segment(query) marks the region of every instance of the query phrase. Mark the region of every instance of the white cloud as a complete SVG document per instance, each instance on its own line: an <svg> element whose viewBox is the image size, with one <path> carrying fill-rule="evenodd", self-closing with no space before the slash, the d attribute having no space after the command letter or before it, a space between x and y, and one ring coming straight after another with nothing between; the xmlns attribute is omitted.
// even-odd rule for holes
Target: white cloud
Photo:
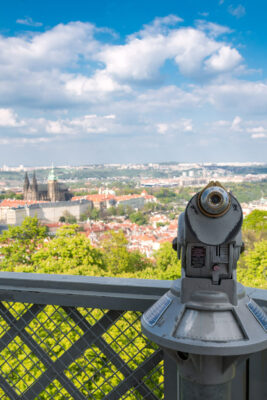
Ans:
<svg viewBox="0 0 267 400"><path fill-rule="evenodd" d="M16 23L28 26L35 27L40 27L44 24L40 22L35 22L31 17L27 17L23 19L18 19L17 18Z"/></svg>
<svg viewBox="0 0 267 400"><path fill-rule="evenodd" d="M228 126L230 125L229 121L223 120L219 120L214 122L211 124L215 127L223 127Z"/></svg>
<svg viewBox="0 0 267 400"><path fill-rule="evenodd" d="M199 87L195 87L194 94L205 100L217 110L224 111L230 111L235 110L240 113L242 112L250 114L266 114L267 110L267 83L258 81L253 82L242 80L231 80L231 79L222 83L218 82L213 84L208 84L201 88Z"/></svg>
<svg viewBox="0 0 267 400"><path fill-rule="evenodd" d="M41 121L41 125L44 125L47 133L57 135L71 135L96 134L107 133L105 132L113 131L116 117L113 115L108 115L100 116L93 114L89 114L77 118L69 119L65 119Z"/></svg>
<svg viewBox="0 0 267 400"><path fill-rule="evenodd" d="M113 131L118 124L116 122L116 117L114 114L106 115L89 114L74 118L60 118L56 119L40 118L25 118L24 120L20 120L17 114L12 109L0 109L0 127L9 128L13 128L12 133L13 139L20 138L21 141L23 137L26 139L34 139L34 136L40 136L44 137L44 134L48 134L47 139L50 135L57 136L66 135L81 136L90 133L96 134L105 133L109 131ZM4 136L3 132L1 136Z"/></svg>
<svg viewBox="0 0 267 400"><path fill-rule="evenodd" d="M173 60L178 66L177 72L190 78L202 78L211 74L213 78L226 72L231 74L240 64L242 59L237 50L220 41L215 40L215 36L224 33L229 33L226 27L211 23L202 24L201 28L174 27L177 23L181 22L181 18L173 15L161 18L156 18L150 25L146 25L142 31L128 37L125 44L118 45L108 44L96 39L96 33L102 32L104 28L98 28L89 23L73 22L66 24L60 24L44 32L24 35L19 37L8 37L0 36L0 104L25 105L36 108L67 108L71 105L105 103L109 100L117 100L119 96L133 97L133 102L140 91L133 87L135 83L146 81L147 85L156 83L162 86L161 73L161 67L169 60ZM189 90L185 95L189 98Z"/></svg>
<svg viewBox="0 0 267 400"><path fill-rule="evenodd" d="M227 137L228 141L230 139L228 132L231 131L235 132L235 137L240 145L245 138L245 140L249 138L254 139L265 139L267 136L267 119L263 120L249 120L243 119L239 116L237 116L232 120L220 120L205 124L207 125L207 131L214 133L212 134L217 134L217 137ZM264 151L264 147L260 150Z"/></svg>
<svg viewBox="0 0 267 400"><path fill-rule="evenodd" d="M158 71L160 67L168 57L168 51L165 46L165 40L163 35L159 35L155 37L153 36L141 39L135 38L125 45L115 46L109 46L100 52L97 57L106 65L106 72L111 75L119 79L132 79L136 80L151 79Z"/></svg>
<svg viewBox="0 0 267 400"><path fill-rule="evenodd" d="M152 23L144 25L144 28L138 32L134 34L129 36L129 40L130 39L137 37L143 37L152 35L156 35L160 33L167 34L170 28L178 24L179 22L183 22L183 19L175 15L171 14L170 15L163 17L156 17L153 21Z"/></svg>
<svg viewBox="0 0 267 400"><path fill-rule="evenodd" d="M0 138L0 144L3 145L20 145L18 146L30 144L35 145L35 144L38 145L44 143L48 143L52 141L51 138L43 137L32 138L20 137L22 138L16 137L18 138Z"/></svg>
<svg viewBox="0 0 267 400"><path fill-rule="evenodd" d="M18 37L5 37L0 35L0 102L4 103L9 102L12 104L26 104L35 107L51 106L60 108L65 105L76 101L71 98L70 94L65 87L67 78L72 80L74 76L80 76L75 72L80 70L80 63L86 63L88 70L93 56L100 49L100 42L94 38L95 33L100 30L90 23L73 22L65 25L60 24L47 31L42 33L28 34ZM98 90L97 83L96 90Z"/></svg>
<svg viewBox="0 0 267 400"><path fill-rule="evenodd" d="M107 119L116 119L116 115L112 114L108 114L110 115L105 115L104 118Z"/></svg>
<svg viewBox="0 0 267 400"><path fill-rule="evenodd" d="M230 130L237 131L242 131L241 122L242 124L242 119L238 116L236 116L233 121L230 128L232 129Z"/></svg>
<svg viewBox="0 0 267 400"><path fill-rule="evenodd" d="M229 31L224 27L214 24L208 28L212 33L210 38L203 30L191 28L185 28L173 29L163 33L160 31L156 33L147 28L145 34L143 33L141 37L136 36L130 36L126 44L117 46L106 46L95 56L105 64L107 73L119 79L130 80L146 80L153 79L158 75L160 69L168 59L173 59L177 64L181 73L187 76L195 76L205 72L206 66L209 66L215 72L222 73L235 68L242 60L242 58L237 50L214 39L214 32L220 33Z"/></svg>
<svg viewBox="0 0 267 400"><path fill-rule="evenodd" d="M30 69L31 71L43 71L48 69L52 69L65 66L71 67L77 65L81 57L89 58L98 49L98 43L94 38L95 28L92 24L77 22L73 22L66 25L60 24L49 30L43 33L37 33L31 36L27 35L18 37L7 37L0 36L0 62L1 70L8 66L10 68L19 70L22 69Z"/></svg>
<svg viewBox="0 0 267 400"><path fill-rule="evenodd" d="M254 133L262 133L267 131L267 128L265 128L262 126L256 126L258 127L247 128L247 132Z"/></svg>
<svg viewBox="0 0 267 400"><path fill-rule="evenodd" d="M205 98L204 98L195 91L185 90L173 85L168 86L164 86L158 89L151 89L144 91L140 94L138 94L135 100L135 106L137 106L138 112L146 111L146 112L154 110L157 114L160 110L164 111L171 110L174 112L178 110L197 109L205 102Z"/></svg>
<svg viewBox="0 0 267 400"><path fill-rule="evenodd" d="M253 139L256 139L267 138L267 134L265 133L255 133L251 135L252 140Z"/></svg>
<svg viewBox="0 0 267 400"><path fill-rule="evenodd" d="M192 121L190 120L188 120L184 119L182 123L183 125L184 131L187 132L191 132L193 129Z"/></svg>
<svg viewBox="0 0 267 400"><path fill-rule="evenodd" d="M267 121L263 121L264 127L263 125L255 126L255 121L250 121L246 130L247 132L252 133L251 138L254 139L260 139L267 138Z"/></svg>
<svg viewBox="0 0 267 400"><path fill-rule="evenodd" d="M156 128L158 133L162 135L169 134L178 134L182 132L186 133L187 132L191 132L193 131L193 127L192 120L190 119L183 119L170 123L160 123L156 124Z"/></svg>
<svg viewBox="0 0 267 400"><path fill-rule="evenodd" d="M19 122L17 114L11 109L4 108L0 108L0 126L3 127L20 127L25 125L25 121L21 120Z"/></svg>
<svg viewBox="0 0 267 400"><path fill-rule="evenodd" d="M208 58L221 47L221 44L207 37L207 36L204 32L190 28L182 29L176 32L172 32L169 46L172 51L175 60L178 66L181 73L186 76L194 76L198 75L203 72L204 61Z"/></svg>
<svg viewBox="0 0 267 400"><path fill-rule="evenodd" d="M160 134L165 134L168 130L168 124L162 123L158 123L160 124L156 124L157 132Z"/></svg>
<svg viewBox="0 0 267 400"><path fill-rule="evenodd" d="M66 79L65 89L72 95L78 96L89 96L93 102L93 96L96 95L98 100L99 96L102 96L106 94L116 92L128 92L132 89L127 85L121 85L104 71L97 71L93 77L89 78L82 75L79 75L73 78Z"/></svg>
<svg viewBox="0 0 267 400"><path fill-rule="evenodd" d="M254 116L261 114L265 116L267 111L267 83L236 79L243 62L242 56L229 37L233 32L227 27L207 21L198 21L194 27L186 27L179 17L172 15L156 19L140 31L120 41L120 46L113 36L110 41L100 39L102 30L89 23L74 22L67 24L60 24L44 32L28 33L18 37L0 37L0 113L1 139L15 143L30 143L59 140L73 143L80 138L84 142L94 135L110 136L110 143L118 137L145 143L160 148L164 141L171 147L177 137L184 145L187 139L189 148L194 137L193 146L212 143L220 144L220 135L211 135L218 132L225 138L237 142L239 138L260 139L266 134L267 121ZM209 122L219 110L221 114L213 124ZM245 120L249 114L250 121Z"/></svg>
<svg viewBox="0 0 267 400"><path fill-rule="evenodd" d="M196 23L197 28L204 31L207 31L211 36L215 38L221 35L225 34L229 34L233 32L229 27L217 24L209 21L203 20L198 20Z"/></svg>
<svg viewBox="0 0 267 400"><path fill-rule="evenodd" d="M231 70L232 70L238 65L239 65L242 60L241 56L236 49L233 49L228 46L222 46L216 54L214 54L206 61L206 65L209 70L217 72L225 72Z"/></svg>
<svg viewBox="0 0 267 400"><path fill-rule="evenodd" d="M246 10L244 6L240 4L236 7L235 7L232 5L231 4L228 8L228 11L229 13L237 18L241 18L242 17L246 14Z"/></svg>
<svg viewBox="0 0 267 400"><path fill-rule="evenodd" d="M64 121L47 121L46 126L46 131L47 133L56 134L73 134L74 132L74 130Z"/></svg>

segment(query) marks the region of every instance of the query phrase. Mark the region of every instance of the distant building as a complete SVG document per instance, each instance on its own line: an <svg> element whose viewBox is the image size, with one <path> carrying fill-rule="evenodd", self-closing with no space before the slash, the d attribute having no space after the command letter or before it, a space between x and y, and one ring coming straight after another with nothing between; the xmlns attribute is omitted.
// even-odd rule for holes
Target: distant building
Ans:
<svg viewBox="0 0 267 400"><path fill-rule="evenodd" d="M135 209L142 209L145 203L150 202L157 202L156 196L148 195L146 191L143 191L142 194L136 194L117 196L109 194L97 194L81 196L76 196L72 198L72 202L77 200L86 199L92 201L94 208L100 209L104 209L109 208L113 206L117 207L117 206L121 205L125 207L129 206Z"/></svg>
<svg viewBox="0 0 267 400"><path fill-rule="evenodd" d="M69 190L65 184L59 182L54 172L54 168L52 168L48 176L47 184L38 184L35 172L33 174L31 185L29 179L27 172L25 174L24 184L23 188L23 192L24 200L29 201L48 201L52 202L61 201L67 201L71 199L72 195Z"/></svg>
<svg viewBox="0 0 267 400"><path fill-rule="evenodd" d="M115 205L116 203L114 199L114 196L110 195L102 194L94 194L90 195L80 196L75 196L71 199L72 201L83 200L88 200L92 202L94 208L103 210L104 209L108 208Z"/></svg>
<svg viewBox="0 0 267 400"><path fill-rule="evenodd" d="M45 202L38 203L30 202L24 205L22 200L4 200L0 205L0 220L5 224L16 225L20 225L27 216L34 217L36 216L38 219L44 222L58 222L60 218L64 213L68 212L78 220L80 220L81 216L88 208L92 208L92 202L87 200L69 201Z"/></svg>

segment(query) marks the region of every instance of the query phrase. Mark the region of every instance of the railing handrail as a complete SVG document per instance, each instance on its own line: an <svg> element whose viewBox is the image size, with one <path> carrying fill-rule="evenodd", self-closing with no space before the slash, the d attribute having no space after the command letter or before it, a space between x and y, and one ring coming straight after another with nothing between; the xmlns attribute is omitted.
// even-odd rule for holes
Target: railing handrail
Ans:
<svg viewBox="0 0 267 400"><path fill-rule="evenodd" d="M125 310L144 311L149 307L170 288L172 281L129 278L98 277L31 273L0 272L0 300L46 304L102 308L106 308L116 310Z"/></svg>
<svg viewBox="0 0 267 400"><path fill-rule="evenodd" d="M0 300L46 304L52 304L70 306L78 306L127 310L144 311L149 307L171 287L173 281L169 280L142 279L132 278L102 277L69 275L10 272L0 272ZM266 306L267 300L267 290L252 288L246 288L247 293L258 302Z"/></svg>

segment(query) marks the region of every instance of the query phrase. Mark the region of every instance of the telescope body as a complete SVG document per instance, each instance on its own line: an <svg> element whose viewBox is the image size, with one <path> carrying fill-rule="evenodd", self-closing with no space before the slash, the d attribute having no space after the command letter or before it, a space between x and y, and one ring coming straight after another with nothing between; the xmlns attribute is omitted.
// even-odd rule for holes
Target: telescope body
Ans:
<svg viewBox="0 0 267 400"><path fill-rule="evenodd" d="M179 216L177 238L173 241L173 246L181 260L182 272L181 286L179 281L174 281L170 290L163 296L148 310L142 316L142 329L146 336L161 347L176 360L182 378L202 385L223 385L231 380L235 374L236 363L245 358L250 354L267 348L267 316L260 306L247 295L244 287L236 281L236 270L238 258L244 247L242 241L241 228L243 219L241 206L235 197L221 186L219 182L212 182L200 192L193 196L188 203L184 213ZM221 387L222 391L229 391L228 385ZM185 384L185 391L189 387Z"/></svg>

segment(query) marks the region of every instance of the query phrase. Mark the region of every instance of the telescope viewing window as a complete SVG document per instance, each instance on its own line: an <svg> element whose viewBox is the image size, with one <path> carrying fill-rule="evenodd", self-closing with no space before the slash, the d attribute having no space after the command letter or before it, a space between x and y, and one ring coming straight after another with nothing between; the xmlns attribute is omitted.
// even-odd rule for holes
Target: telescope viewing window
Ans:
<svg viewBox="0 0 267 400"><path fill-rule="evenodd" d="M195 268L200 268L205 266L206 251L206 247L194 246L191 251L191 266Z"/></svg>

